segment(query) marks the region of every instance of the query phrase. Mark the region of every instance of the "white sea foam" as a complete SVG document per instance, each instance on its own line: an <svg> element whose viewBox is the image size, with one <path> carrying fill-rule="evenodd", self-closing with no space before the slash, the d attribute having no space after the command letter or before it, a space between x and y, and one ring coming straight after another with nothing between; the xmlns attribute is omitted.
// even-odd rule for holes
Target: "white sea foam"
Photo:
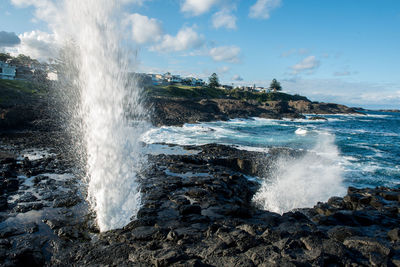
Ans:
<svg viewBox="0 0 400 267"><path fill-rule="evenodd" d="M31 149L33 150L29 150L23 151L22 155L17 159L21 160L27 158L32 161L35 160L46 158L52 156L54 156L54 153L52 153L45 149Z"/></svg>
<svg viewBox="0 0 400 267"><path fill-rule="evenodd" d="M295 134L300 135L306 135L308 131L306 129L302 128L298 128L297 130L296 128Z"/></svg>
<svg viewBox="0 0 400 267"><path fill-rule="evenodd" d="M375 114L366 114L367 117L379 118L383 118L392 117L391 115L387 115Z"/></svg>
<svg viewBox="0 0 400 267"><path fill-rule="evenodd" d="M266 153L270 150L269 149L268 147L257 147L247 146L239 145L235 145L235 149L236 148L240 150L243 150L257 152L262 152Z"/></svg>
<svg viewBox="0 0 400 267"><path fill-rule="evenodd" d="M310 207L314 205L319 201L326 201L329 197L337 195L344 195L345 189L342 183L342 168L337 163L339 160L339 153L337 148L334 144L334 136L327 134L319 134L317 143L314 148L315 151L319 151L320 155L310 152L306 153L303 157L295 159L291 158L281 158L277 160L272 177L268 177L268 179L263 181L261 187L254 197L253 200L262 207L267 210L279 213L283 213L296 208Z"/></svg>

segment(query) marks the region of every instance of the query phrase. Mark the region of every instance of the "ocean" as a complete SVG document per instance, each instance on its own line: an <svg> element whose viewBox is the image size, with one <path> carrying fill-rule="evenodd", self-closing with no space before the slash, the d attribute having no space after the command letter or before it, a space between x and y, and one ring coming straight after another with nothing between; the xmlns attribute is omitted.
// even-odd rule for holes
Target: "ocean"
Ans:
<svg viewBox="0 0 400 267"><path fill-rule="evenodd" d="M199 145L211 143L223 144L233 146L239 149L268 152L270 147L285 147L302 150L306 152L304 157L297 159L281 159L277 164L275 175L271 177L258 177L262 183L262 187L254 199L267 209L281 213L296 208L312 206L319 201L327 201L330 196L343 196L348 186L361 188L366 187L386 186L393 187L400 185L400 113L373 112L369 111L362 115L322 115L328 120L308 120L317 115L306 115L307 119L290 120L292 119L276 120L256 118L191 124L186 124L182 127L168 126L150 129L142 138L145 143L164 143L182 145Z"/></svg>

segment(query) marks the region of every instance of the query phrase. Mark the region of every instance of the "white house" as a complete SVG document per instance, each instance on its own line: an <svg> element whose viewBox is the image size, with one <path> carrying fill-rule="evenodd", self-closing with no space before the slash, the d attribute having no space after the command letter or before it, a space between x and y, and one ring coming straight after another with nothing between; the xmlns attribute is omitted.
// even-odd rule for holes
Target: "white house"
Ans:
<svg viewBox="0 0 400 267"><path fill-rule="evenodd" d="M7 63L0 61L0 79L3 79L14 80L16 75L16 67L10 66Z"/></svg>
<svg viewBox="0 0 400 267"><path fill-rule="evenodd" d="M182 77L181 79L180 75L173 75L171 79L168 80L168 82L173 83L181 83L182 81Z"/></svg>

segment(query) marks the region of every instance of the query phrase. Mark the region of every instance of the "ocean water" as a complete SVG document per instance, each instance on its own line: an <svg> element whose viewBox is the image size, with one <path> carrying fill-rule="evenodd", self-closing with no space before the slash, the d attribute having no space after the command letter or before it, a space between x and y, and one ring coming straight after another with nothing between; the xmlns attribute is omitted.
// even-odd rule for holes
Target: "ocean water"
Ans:
<svg viewBox="0 0 400 267"><path fill-rule="evenodd" d="M210 143L216 143L229 145L246 150L267 152L270 147L288 147L305 151L305 156L298 159L281 158L276 163L274 174L267 177L259 177L262 184L259 192L255 196L253 200L266 209L281 213L295 208L308 207L319 201L326 201L332 196L341 196L345 194L347 186L365 187L388 186L392 187L400 185L400 113L365 112L365 115L323 115L329 120L309 120L313 115L308 115L307 119L289 120L291 119L275 120L257 118L249 119L236 119L224 122L211 122L195 124L186 124L182 127L169 127L153 128L144 135L142 139L147 143L162 142L183 145L198 145Z"/></svg>

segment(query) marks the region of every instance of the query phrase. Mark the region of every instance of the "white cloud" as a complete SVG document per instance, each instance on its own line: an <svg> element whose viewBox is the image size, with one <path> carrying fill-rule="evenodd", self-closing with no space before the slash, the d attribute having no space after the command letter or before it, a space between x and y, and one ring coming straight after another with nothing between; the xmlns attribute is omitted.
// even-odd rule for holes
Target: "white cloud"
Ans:
<svg viewBox="0 0 400 267"><path fill-rule="evenodd" d="M237 75L235 75L230 79L233 81L243 81L243 78L239 75L235 74Z"/></svg>
<svg viewBox="0 0 400 267"><path fill-rule="evenodd" d="M309 56L293 66L290 68L293 70L293 74L297 74L304 71L311 71L319 67L320 63L320 61L315 58L317 57L313 56Z"/></svg>
<svg viewBox="0 0 400 267"><path fill-rule="evenodd" d="M145 2L149 0L122 0L122 2L121 0L122 4L135 4L139 6L143 5L144 3Z"/></svg>
<svg viewBox="0 0 400 267"><path fill-rule="evenodd" d="M192 15L197 16L207 12L211 9L212 5L213 6L219 2L219 0L184 0L184 1L181 6L181 11Z"/></svg>
<svg viewBox="0 0 400 267"><path fill-rule="evenodd" d="M49 22L55 22L59 19L57 15L59 10L56 6L54 2L50 0L11 0L12 4L18 7L23 7L34 6L35 8L35 18L43 20Z"/></svg>
<svg viewBox="0 0 400 267"><path fill-rule="evenodd" d="M163 52L182 51L195 48L198 48L203 45L204 41L204 37L200 35L191 27L183 27L177 34L176 36L164 35L161 42L150 49Z"/></svg>
<svg viewBox="0 0 400 267"><path fill-rule="evenodd" d="M221 47L217 47L210 49L209 53L213 60L216 61L223 61L233 63L238 63L239 61L239 57L241 50L239 47L235 46L219 46Z"/></svg>
<svg viewBox="0 0 400 267"><path fill-rule="evenodd" d="M44 32L38 31L34 31L30 32L26 32L18 36L22 42L14 49L10 50L13 54L23 54L28 55L33 58L43 61L50 58L54 58L57 54L57 48L55 35Z"/></svg>
<svg viewBox="0 0 400 267"><path fill-rule="evenodd" d="M224 74L230 71L230 67L226 66L221 66L223 67L218 68L218 73L223 74Z"/></svg>
<svg viewBox="0 0 400 267"><path fill-rule="evenodd" d="M270 18L270 12L281 5L281 0L257 0L257 1L254 5L250 7L250 11L249 15L251 18L268 19Z"/></svg>
<svg viewBox="0 0 400 267"><path fill-rule="evenodd" d="M212 18L212 21L214 28L219 29L217 28L222 28L224 27L228 29L236 29L236 21L237 19L229 10L225 9L214 14Z"/></svg>
<svg viewBox="0 0 400 267"><path fill-rule="evenodd" d="M19 38L14 32L10 32L0 31L0 47L12 47L17 45L21 42Z"/></svg>
<svg viewBox="0 0 400 267"><path fill-rule="evenodd" d="M161 25L156 19L145 16L136 13L128 16L128 20L132 25L132 36L134 41L140 44L159 41L161 39L163 32Z"/></svg>

